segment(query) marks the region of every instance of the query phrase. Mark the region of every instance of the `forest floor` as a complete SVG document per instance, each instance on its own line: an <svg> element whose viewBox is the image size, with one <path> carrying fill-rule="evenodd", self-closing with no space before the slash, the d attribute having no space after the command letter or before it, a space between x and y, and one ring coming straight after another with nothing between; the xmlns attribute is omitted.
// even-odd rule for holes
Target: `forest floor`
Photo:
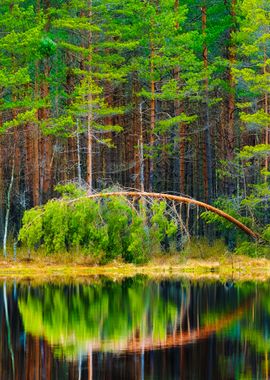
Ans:
<svg viewBox="0 0 270 380"><path fill-rule="evenodd" d="M63 256L62 261L56 258L46 257L37 257L31 260L21 259L14 260L12 259L0 260L0 280L32 280L39 282L46 282L51 281L56 282L79 281L86 282L98 276L105 276L116 280L137 275L144 275L154 279L175 279L186 278L192 280L202 280L225 281L227 280L240 282L245 281L265 281L270 280L270 260L263 258L251 258L247 256L232 255L227 253L221 256L201 258L194 258L180 257L179 254L166 256L164 255L158 255L145 265L138 265L115 262L101 266L96 265L78 260L72 262Z"/></svg>

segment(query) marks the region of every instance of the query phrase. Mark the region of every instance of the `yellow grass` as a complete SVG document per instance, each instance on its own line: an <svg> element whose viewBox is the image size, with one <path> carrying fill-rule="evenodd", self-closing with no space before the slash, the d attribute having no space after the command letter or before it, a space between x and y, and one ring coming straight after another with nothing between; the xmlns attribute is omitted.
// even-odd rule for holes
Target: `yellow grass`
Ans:
<svg viewBox="0 0 270 380"><path fill-rule="evenodd" d="M146 275L153 279L166 278L179 278L183 277L197 280L203 278L225 281L227 279L238 281L254 280L255 281L265 281L270 279L270 260L263 258L252 258L245 256L236 255L229 253L221 242L217 241L210 247L205 241L193 242L187 246L183 252L175 254L158 254L153 257L150 262L144 265L140 265L128 264L118 261L113 262L104 266L96 265L93 258L77 253L46 255L42 252L33 254L32 259L28 261L28 254L23 250L19 250L16 261L10 256L5 260L0 258L0 279L22 279L20 280L33 279L42 281L75 280L85 281L95 276L102 275L117 279L133 276L139 274Z"/></svg>

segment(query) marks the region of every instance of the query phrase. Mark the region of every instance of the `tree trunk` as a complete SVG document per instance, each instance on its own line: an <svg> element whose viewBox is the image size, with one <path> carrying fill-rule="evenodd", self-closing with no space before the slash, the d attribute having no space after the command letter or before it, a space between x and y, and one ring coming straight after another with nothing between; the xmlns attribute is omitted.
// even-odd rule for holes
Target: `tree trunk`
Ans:
<svg viewBox="0 0 270 380"><path fill-rule="evenodd" d="M186 129L186 125L183 123L179 123L179 160L180 164L179 181L179 189L181 194L185 193L185 158L185 147ZM184 108L183 103L182 103L178 100L174 101L175 116L179 116L183 111L184 113ZM180 81L180 68L178 65L174 70L174 78L178 83L179 88L181 84ZM179 0L175 0L174 8L176 15L179 11ZM176 25L176 29L179 29L179 24L177 21Z"/></svg>
<svg viewBox="0 0 270 380"><path fill-rule="evenodd" d="M7 243L8 231L9 219L11 203L11 194L13 186L14 181L15 163L15 157L13 160L11 175L10 182L7 194L7 202L5 220L4 230L3 245L3 254L6 259L7 256Z"/></svg>
<svg viewBox="0 0 270 380"><path fill-rule="evenodd" d="M235 82L234 77L232 71L233 65L235 64L236 54L236 49L232 41L233 33L235 32L236 14L236 9L235 11L236 4L236 0L232 0L231 7L231 14L233 25L230 31L230 44L228 53L229 59L229 73L228 77L229 87L228 112L228 129L227 152L227 160L233 160L234 140L235 133L234 128L234 122L235 100Z"/></svg>
<svg viewBox="0 0 270 380"><path fill-rule="evenodd" d="M205 39L206 35L207 23L207 10L205 4L202 8L202 32L204 37L203 56L204 65L205 71L205 111L206 115L205 132L205 147L204 162L205 196L209 204L212 200L213 178L213 173L212 150L212 142L210 128L209 102L209 80L207 71L208 67L208 50L207 45Z"/></svg>
<svg viewBox="0 0 270 380"><path fill-rule="evenodd" d="M117 192L99 193L89 195L88 199L102 198L106 198L114 196L124 196L138 198L149 197L155 199L163 199L177 202L182 203L189 205L195 205L201 207L218 215L232 223L236 225L240 229L247 234L256 240L262 240L261 236L253 231L242 223L230 215L219 209L213 206L203 202L190 198L179 196L161 193L146 192L126 191L121 191Z"/></svg>
<svg viewBox="0 0 270 380"><path fill-rule="evenodd" d="M90 195L93 190L93 106L92 83L91 68L92 57L91 53L88 57L88 61L87 68L90 81L89 85L89 92L87 96L88 105L87 120L87 177L88 191ZM90 49L92 45L92 34L91 29L88 33L87 39L88 49ZM92 17L92 0L89 0L88 3L89 9L88 16L91 21Z"/></svg>
<svg viewBox="0 0 270 380"><path fill-rule="evenodd" d="M3 237L4 221L3 213L4 205L4 201L5 185L4 166L4 158L3 139L4 141L3 136L0 136L0 237L1 241ZM2 114L0 112L0 127L2 126L2 122L1 118Z"/></svg>
<svg viewBox="0 0 270 380"><path fill-rule="evenodd" d="M52 173L53 157L52 140L52 136L44 136L44 151L43 149L44 157L43 155L44 162L44 169L43 192L45 196L46 201L50 195L50 191L52 187ZM42 95L44 99L48 98L49 94L49 85L47 80L49 77L49 73L50 71L48 59L46 58L44 73L45 75L45 79L43 83L43 93ZM49 118L49 109L45 106L42 113L42 120L46 122Z"/></svg>
<svg viewBox="0 0 270 380"><path fill-rule="evenodd" d="M145 186L144 171L144 150L143 131L143 118L142 103L140 103L139 108L139 123L140 127L139 131L140 131L138 143L139 157L139 176L140 190L143 191L144 191Z"/></svg>
<svg viewBox="0 0 270 380"><path fill-rule="evenodd" d="M154 58L155 54L154 49L154 43L152 38L151 36L150 49L151 50L150 57L150 65L151 87L151 91L150 112L150 148L149 169L149 191L153 191L154 173L154 131L156 118L155 107L156 104L155 99L155 90L154 69L155 71L154 62Z"/></svg>
<svg viewBox="0 0 270 380"><path fill-rule="evenodd" d="M268 93L265 93L264 100L264 110L266 114L269 114L269 104ZM264 74L265 76L268 75L267 64L268 57L267 55L266 46L264 49ZM269 143L269 125L267 125L265 131L265 144L268 145ZM265 159L265 171L268 172L269 168L269 157L268 155ZM265 182L267 182L267 180L268 176L266 174L265 178Z"/></svg>

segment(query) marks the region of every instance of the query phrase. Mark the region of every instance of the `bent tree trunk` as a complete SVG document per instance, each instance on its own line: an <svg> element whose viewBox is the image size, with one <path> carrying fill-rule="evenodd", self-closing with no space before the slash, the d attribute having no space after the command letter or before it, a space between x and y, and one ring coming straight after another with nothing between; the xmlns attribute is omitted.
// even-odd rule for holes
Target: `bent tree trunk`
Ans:
<svg viewBox="0 0 270 380"><path fill-rule="evenodd" d="M97 193L88 195L88 198L102 198L114 196L127 196L136 198L137 197L147 197L159 199L165 199L182 203L196 205L214 213L222 217L230 222L234 224L240 229L255 240L259 240L261 239L260 235L250 229L241 222L230 215L219 209L206 203L190 198L179 196L161 193L144 192L128 191L118 191L120 192Z"/></svg>

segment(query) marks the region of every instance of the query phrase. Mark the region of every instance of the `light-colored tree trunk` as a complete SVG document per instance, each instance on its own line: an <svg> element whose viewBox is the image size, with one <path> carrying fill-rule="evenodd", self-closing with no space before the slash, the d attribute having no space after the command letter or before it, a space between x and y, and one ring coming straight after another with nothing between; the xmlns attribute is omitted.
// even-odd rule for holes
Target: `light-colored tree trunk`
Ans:
<svg viewBox="0 0 270 380"><path fill-rule="evenodd" d="M88 350L88 380L92 380L93 378L93 349L91 344L90 343Z"/></svg>
<svg viewBox="0 0 270 380"><path fill-rule="evenodd" d="M4 281L3 288L3 297L4 303L5 317L7 329L7 335L8 347L10 352L11 358L12 367L13 377L14 379L15 373L14 354L11 341L11 332L9 315L8 308L7 292L6 285L6 281Z"/></svg>
<svg viewBox="0 0 270 380"><path fill-rule="evenodd" d="M3 137L1 135L0 137L0 238L2 241L3 235L4 219L3 214L4 204L4 200L5 184L4 179L5 181L4 172L4 150L2 145L3 141ZM0 114L0 128L1 126L1 112Z"/></svg>
<svg viewBox="0 0 270 380"><path fill-rule="evenodd" d="M15 163L15 158L13 161L11 175L10 182L7 194L7 202L5 220L4 230L3 245L3 254L6 259L7 256L7 243L8 231L9 219L11 203L11 194L13 186L14 181Z"/></svg>

